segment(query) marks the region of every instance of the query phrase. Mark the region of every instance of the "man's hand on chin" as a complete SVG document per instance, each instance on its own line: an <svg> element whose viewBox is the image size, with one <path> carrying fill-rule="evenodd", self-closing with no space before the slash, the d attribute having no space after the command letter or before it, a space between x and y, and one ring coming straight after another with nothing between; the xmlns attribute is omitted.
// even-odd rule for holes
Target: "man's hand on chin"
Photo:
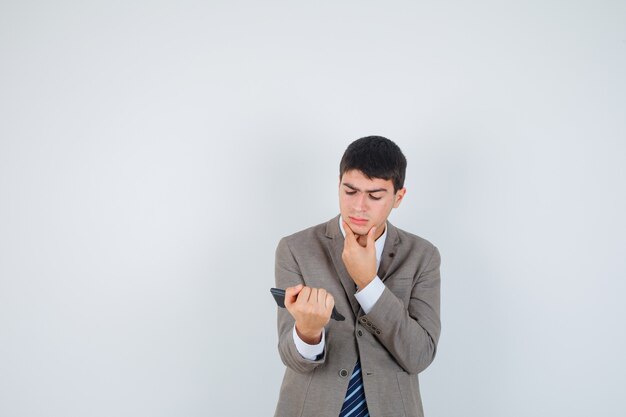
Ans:
<svg viewBox="0 0 626 417"><path fill-rule="evenodd" d="M376 276L376 253L375 242L376 226L372 227L366 235L356 235L345 221L343 221L343 227L346 233L342 255L343 262L349 274L359 289L361 289L368 285Z"/></svg>

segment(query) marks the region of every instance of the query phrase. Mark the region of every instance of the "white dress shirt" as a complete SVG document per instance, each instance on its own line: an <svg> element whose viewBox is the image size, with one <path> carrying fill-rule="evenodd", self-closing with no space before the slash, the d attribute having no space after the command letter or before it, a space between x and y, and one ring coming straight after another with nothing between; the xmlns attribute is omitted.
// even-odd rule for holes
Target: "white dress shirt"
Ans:
<svg viewBox="0 0 626 417"><path fill-rule="evenodd" d="M365 314L369 313L382 294L385 288L384 283L377 275L366 287L357 291L355 297L359 303ZM303 358L310 360L316 360L318 356L323 353L325 340L325 328L322 332L322 339L318 344L312 345L306 343L298 336L294 324L293 332L293 336L296 348ZM380 265L380 261L384 247L387 233L387 229L385 224L385 230L381 236L375 241L376 257L376 270ZM342 218L340 215L339 220L339 227L345 239L345 232L342 223Z"/></svg>

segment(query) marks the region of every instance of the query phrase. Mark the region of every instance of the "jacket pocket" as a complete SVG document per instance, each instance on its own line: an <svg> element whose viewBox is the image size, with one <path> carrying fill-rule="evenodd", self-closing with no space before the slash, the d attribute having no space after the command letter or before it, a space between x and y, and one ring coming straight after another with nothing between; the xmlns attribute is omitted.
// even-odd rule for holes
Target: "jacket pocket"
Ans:
<svg viewBox="0 0 626 417"><path fill-rule="evenodd" d="M289 417L302 416L305 403L308 395L313 373L301 374L287 368L280 390L279 397L275 413L275 417Z"/></svg>

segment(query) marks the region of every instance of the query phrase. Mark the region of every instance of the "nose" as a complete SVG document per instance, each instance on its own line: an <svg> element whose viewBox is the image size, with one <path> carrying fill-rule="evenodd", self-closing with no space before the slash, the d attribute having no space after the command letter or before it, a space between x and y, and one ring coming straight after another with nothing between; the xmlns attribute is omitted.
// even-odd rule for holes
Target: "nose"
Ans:
<svg viewBox="0 0 626 417"><path fill-rule="evenodd" d="M357 195L355 199L354 200L354 207L353 207L356 212L365 212L367 208L367 199L366 201L367 195L363 193L358 195Z"/></svg>

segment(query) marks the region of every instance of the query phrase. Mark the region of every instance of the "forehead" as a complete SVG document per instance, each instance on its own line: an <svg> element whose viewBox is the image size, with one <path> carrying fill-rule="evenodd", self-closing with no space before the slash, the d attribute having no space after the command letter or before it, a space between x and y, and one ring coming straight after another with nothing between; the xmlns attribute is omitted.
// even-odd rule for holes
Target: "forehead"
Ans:
<svg viewBox="0 0 626 417"><path fill-rule="evenodd" d="M345 172L340 180L341 184L349 183L349 184L359 188L389 188L393 189L393 183L391 179L387 180L379 178L371 178L371 179L364 175L362 171L358 170L351 170Z"/></svg>

